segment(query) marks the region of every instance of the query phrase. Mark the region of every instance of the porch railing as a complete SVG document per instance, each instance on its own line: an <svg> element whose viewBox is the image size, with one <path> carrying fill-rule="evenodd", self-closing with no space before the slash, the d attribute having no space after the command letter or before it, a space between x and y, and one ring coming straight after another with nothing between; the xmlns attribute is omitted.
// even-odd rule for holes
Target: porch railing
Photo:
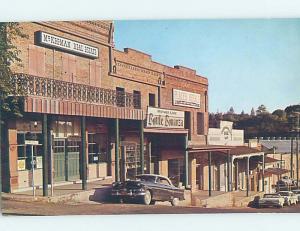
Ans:
<svg viewBox="0 0 300 231"><path fill-rule="evenodd" d="M14 95L26 95L46 97L48 98L66 100L81 102L91 103L114 106L121 107L126 107L140 109L141 107L141 96L136 94L125 92L117 92L116 90L100 88L87 85L63 81L60 80L47 78L24 74L14 74L11 78L12 83L14 87Z"/></svg>

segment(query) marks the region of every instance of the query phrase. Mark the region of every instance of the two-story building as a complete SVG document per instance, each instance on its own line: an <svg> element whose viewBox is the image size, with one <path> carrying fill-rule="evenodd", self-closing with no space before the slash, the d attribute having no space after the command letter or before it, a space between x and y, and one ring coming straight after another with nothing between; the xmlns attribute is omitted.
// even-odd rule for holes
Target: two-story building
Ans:
<svg viewBox="0 0 300 231"><path fill-rule="evenodd" d="M38 22L20 23L22 30L29 37L16 39L14 43L20 51L21 65L12 64L13 73L12 80L17 94L22 101L23 117L7 119L4 124L4 137L2 169L3 190L11 192L29 187L34 183L43 187L43 194L47 196L49 182L57 183L82 180L82 188L86 190L86 181L110 177L114 180L123 180L141 173L155 173L169 176L175 184L188 186L194 189L212 189L211 177L213 173L209 170L207 174L202 174L204 169L211 165L211 155L220 152L229 169L232 162L229 146L207 144L208 128L208 79L197 74L195 70L181 66L170 67L153 61L151 55L129 48L120 51L114 48L114 27L112 21L75 21L71 22ZM232 177L230 170L226 176L228 186L227 191L231 191ZM32 178L32 167L35 171ZM199 167L205 161L205 166Z"/></svg>

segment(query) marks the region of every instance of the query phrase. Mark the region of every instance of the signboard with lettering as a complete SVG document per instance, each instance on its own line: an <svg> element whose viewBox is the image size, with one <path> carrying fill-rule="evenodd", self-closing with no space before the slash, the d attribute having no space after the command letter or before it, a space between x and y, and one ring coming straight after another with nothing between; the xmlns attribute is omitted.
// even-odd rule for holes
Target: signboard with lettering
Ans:
<svg viewBox="0 0 300 231"><path fill-rule="evenodd" d="M20 159L22 160L17 160L17 170L20 171L25 170L26 169L25 165L26 167L25 163L25 159Z"/></svg>
<svg viewBox="0 0 300 231"><path fill-rule="evenodd" d="M25 140L25 144L28 145L39 145L39 142L35 140Z"/></svg>
<svg viewBox="0 0 300 231"><path fill-rule="evenodd" d="M146 127L149 128L178 128L183 129L184 127L184 112L182 111L173 110L158 108L148 107L147 110L147 123Z"/></svg>
<svg viewBox="0 0 300 231"><path fill-rule="evenodd" d="M43 167L42 160L42 156L36 156L36 168L40 169L41 168Z"/></svg>
<svg viewBox="0 0 300 231"><path fill-rule="evenodd" d="M47 33L45 32L40 31L36 32L36 40L37 44L59 49L67 51L72 53L77 54L91 58L98 58L99 56L99 48L95 47L85 44L68 39L58 36Z"/></svg>
<svg viewBox="0 0 300 231"><path fill-rule="evenodd" d="M176 89L173 89L173 105L180 106L191 107L196 108L200 108L200 94L184 91Z"/></svg>

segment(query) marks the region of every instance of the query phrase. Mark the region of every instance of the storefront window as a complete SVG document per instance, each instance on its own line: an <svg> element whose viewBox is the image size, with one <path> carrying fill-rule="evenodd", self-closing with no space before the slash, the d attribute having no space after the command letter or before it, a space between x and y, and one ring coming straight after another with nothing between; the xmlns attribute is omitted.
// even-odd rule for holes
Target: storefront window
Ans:
<svg viewBox="0 0 300 231"><path fill-rule="evenodd" d="M65 120L64 119L55 121L54 123L53 130L56 139L57 138L66 138L70 136L79 136L80 134L80 130L79 121L74 119L75 118L69 118Z"/></svg>
<svg viewBox="0 0 300 231"><path fill-rule="evenodd" d="M179 185L179 183L184 181L184 164L183 159L172 159L168 160L168 176L174 185L177 186Z"/></svg>
<svg viewBox="0 0 300 231"><path fill-rule="evenodd" d="M18 154L17 167L18 171L27 170L31 170L32 168L32 150L33 152L34 168L42 168L42 154L43 150L42 143L43 140L42 133L34 133L26 132L28 133L23 132L19 132L18 134L17 132L17 148ZM31 144L25 144L29 142L27 141L36 141L33 145Z"/></svg>
<svg viewBox="0 0 300 231"><path fill-rule="evenodd" d="M90 164L95 163L106 162L108 161L107 142L107 134L93 133L89 133L88 136L88 161Z"/></svg>

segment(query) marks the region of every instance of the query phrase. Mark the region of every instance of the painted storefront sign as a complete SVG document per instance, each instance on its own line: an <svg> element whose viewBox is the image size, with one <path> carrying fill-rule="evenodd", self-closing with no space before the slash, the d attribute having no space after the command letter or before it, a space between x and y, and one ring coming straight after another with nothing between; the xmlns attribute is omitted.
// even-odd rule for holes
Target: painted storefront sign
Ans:
<svg viewBox="0 0 300 231"><path fill-rule="evenodd" d="M99 56L99 48L95 47L85 44L68 39L58 36L47 33L45 32L40 31L36 32L36 40L37 44L56 48L67 51L73 53L85 56L92 58L98 58Z"/></svg>
<svg viewBox="0 0 300 231"><path fill-rule="evenodd" d="M147 128L178 128L183 129L184 127L184 112L182 111L171 110L158 108L148 107L147 112Z"/></svg>

